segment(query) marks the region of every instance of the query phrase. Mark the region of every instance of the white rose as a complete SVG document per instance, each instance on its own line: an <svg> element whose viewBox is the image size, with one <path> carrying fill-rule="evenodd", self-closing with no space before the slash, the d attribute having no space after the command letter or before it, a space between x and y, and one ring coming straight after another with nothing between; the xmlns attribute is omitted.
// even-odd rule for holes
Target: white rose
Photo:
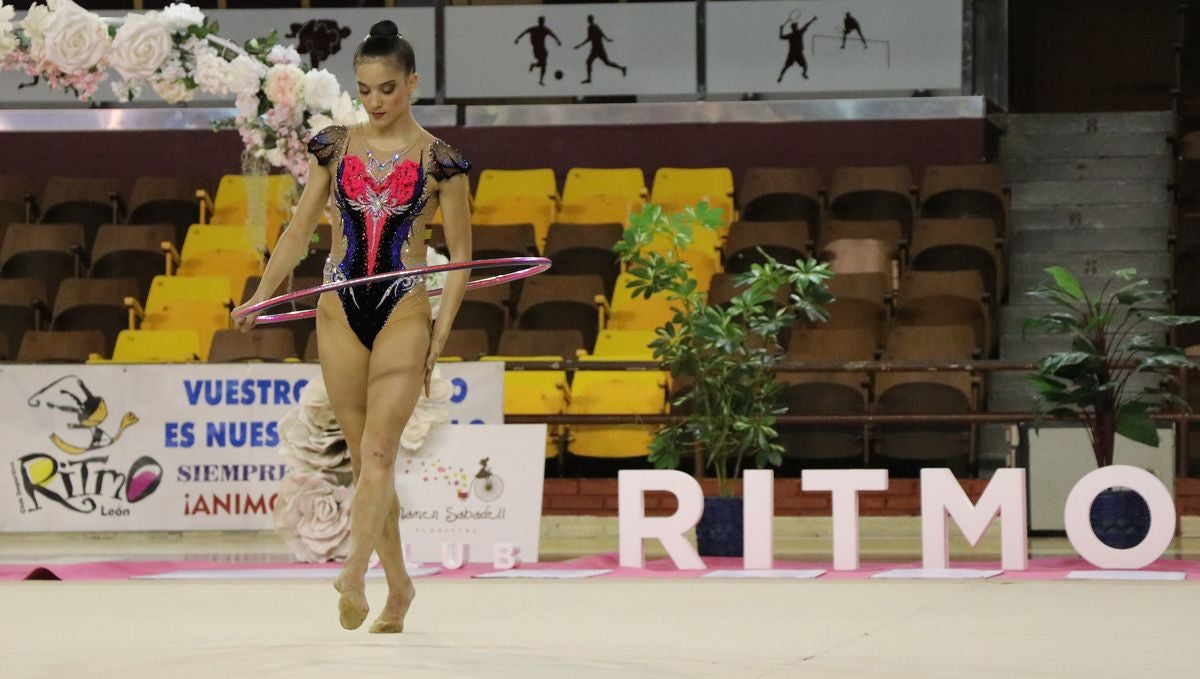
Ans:
<svg viewBox="0 0 1200 679"><path fill-rule="evenodd" d="M45 29L44 40L44 55L47 60L62 72L73 75L86 73L98 64L108 51L110 41L107 28L99 16L72 5L63 5L62 9L54 13Z"/></svg>
<svg viewBox="0 0 1200 679"><path fill-rule="evenodd" d="M366 122L370 119L363 108L355 104L348 92L343 91L331 107L331 113L334 120L337 124L350 126Z"/></svg>
<svg viewBox="0 0 1200 679"><path fill-rule="evenodd" d="M284 64L273 65L268 71L263 86L263 91L272 103L283 105L290 108L295 108L297 101L303 94L304 72L296 66Z"/></svg>
<svg viewBox="0 0 1200 679"><path fill-rule="evenodd" d="M197 85L203 91L213 95L222 97L229 95L229 62L214 54L200 54L198 59L194 78Z"/></svg>
<svg viewBox="0 0 1200 679"><path fill-rule="evenodd" d="M165 101L173 104L191 100L193 96L193 91L189 89L182 81L176 80L158 81L153 83L153 88L158 95Z"/></svg>
<svg viewBox="0 0 1200 679"><path fill-rule="evenodd" d="M322 113L331 110L341 91L338 81L335 75L324 69L315 69L303 74L303 87L305 104L309 110L315 113Z"/></svg>
<svg viewBox="0 0 1200 679"><path fill-rule="evenodd" d="M297 50L293 46L275 45L268 53L266 57L267 62L274 65L284 65L299 66L302 60Z"/></svg>
<svg viewBox="0 0 1200 679"><path fill-rule="evenodd" d="M110 60L114 68L127 80L136 78L149 79L165 61L173 46L170 35L152 12L144 15L133 13L129 14L113 39Z"/></svg>
<svg viewBox="0 0 1200 679"><path fill-rule="evenodd" d="M347 556L349 551L351 488L334 485L321 473L290 472L281 484L273 515L275 527L296 558L303 562L324 562Z"/></svg>
<svg viewBox="0 0 1200 679"><path fill-rule="evenodd" d="M202 25L204 21L204 15L198 8L182 3L173 3L162 10L159 20L167 30L173 33L185 32L189 27Z"/></svg>
<svg viewBox="0 0 1200 679"><path fill-rule="evenodd" d="M257 60L251 57L240 55L231 61L228 68L229 87L232 92L239 95L256 95L262 87L262 79L267 73L267 67Z"/></svg>

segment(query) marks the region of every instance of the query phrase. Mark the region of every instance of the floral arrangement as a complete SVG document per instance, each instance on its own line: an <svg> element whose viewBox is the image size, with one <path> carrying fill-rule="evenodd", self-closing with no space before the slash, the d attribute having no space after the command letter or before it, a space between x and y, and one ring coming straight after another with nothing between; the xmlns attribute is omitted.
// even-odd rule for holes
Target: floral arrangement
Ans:
<svg viewBox="0 0 1200 679"><path fill-rule="evenodd" d="M279 422L280 445L279 452L289 462L290 468L282 481L274 511L275 527L298 561L321 562L344 559L349 553L350 508L353 491L353 478L350 455L343 433L332 411L324 385L318 379L305 385L296 408L288 412ZM428 398L422 394L401 436L401 447L408 451L419 451L434 426L449 421L448 404L452 389L450 383L435 371Z"/></svg>
<svg viewBox="0 0 1200 679"><path fill-rule="evenodd" d="M35 79L76 95L80 101L90 102L111 70L119 76L110 85L122 103L137 99L147 85L165 101L174 104L191 100L197 89L216 97L234 96L238 112L234 119L216 124L216 130L237 127L249 158L260 159L293 175L302 184L307 181L308 166L305 141L313 132L331 124L353 124L367 120L365 112L340 86L335 75L323 69L307 69L295 48L278 44L275 34L239 46L218 36L219 24L210 21L200 10L185 3L174 3L159 11L127 14L124 18L104 18L83 8L71 0L50 0L34 4L16 27L13 23L14 8L0 0L0 69L21 71Z"/></svg>

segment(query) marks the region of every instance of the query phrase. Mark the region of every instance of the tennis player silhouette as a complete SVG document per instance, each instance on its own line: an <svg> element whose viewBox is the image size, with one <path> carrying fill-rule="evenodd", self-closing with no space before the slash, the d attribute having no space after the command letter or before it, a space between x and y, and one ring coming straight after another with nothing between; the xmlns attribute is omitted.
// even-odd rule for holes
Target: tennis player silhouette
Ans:
<svg viewBox="0 0 1200 679"><path fill-rule="evenodd" d="M847 37L852 33L857 33L862 41L864 49L868 49L868 45L863 34L859 22L854 18L850 12L846 12L843 22L843 32L841 48L845 49Z"/></svg>
<svg viewBox="0 0 1200 679"><path fill-rule="evenodd" d="M802 77L808 80L808 65L803 52L804 44L804 36L808 28L818 19L814 16L802 27L796 22L791 23L792 31L784 34L784 24L779 27L779 39L789 41L789 49L786 61L776 81L781 82L786 71L794 64L798 65L802 70Z"/></svg>
<svg viewBox="0 0 1200 679"><path fill-rule="evenodd" d="M591 50L586 62L587 78L581 82L586 84L591 82L593 62L598 59L612 68L619 69L624 77L627 71L626 67L615 63L609 60L604 42L613 42L595 22L593 15L588 15L587 19L588 23L587 38L574 47L578 49L586 44L591 43Z"/></svg>
<svg viewBox="0 0 1200 679"><path fill-rule="evenodd" d="M548 51L546 45L546 37L552 37L562 47L561 41L552 30L545 26L545 16L538 18L537 24L526 29L514 39L514 44L518 44L523 36L529 34L530 42L533 49L534 62L529 66L530 72L535 68L540 68L539 85L543 85L547 67Z"/></svg>

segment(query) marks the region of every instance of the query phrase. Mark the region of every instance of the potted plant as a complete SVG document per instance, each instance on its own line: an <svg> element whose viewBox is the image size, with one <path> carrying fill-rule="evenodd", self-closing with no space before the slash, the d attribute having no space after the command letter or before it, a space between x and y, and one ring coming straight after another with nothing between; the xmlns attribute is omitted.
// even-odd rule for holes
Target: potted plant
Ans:
<svg viewBox="0 0 1200 679"><path fill-rule="evenodd" d="M778 337L801 317L817 322L828 318L822 305L832 300L825 282L832 275L826 265L810 258L786 265L760 252L766 260L738 278L739 293L725 306L710 306L688 263L678 255L692 244L696 229L716 230L722 225L722 214L704 202L668 216L659 206L649 205L631 218L622 240L614 248L631 278L629 286L635 296L667 295L675 315L658 328L650 348L676 383L688 385L672 399L672 408L682 419L658 431L651 444L649 459L657 468L677 468L685 455L698 453L716 478L719 498L706 498L703 518L696 530L701 554L711 556L741 556L742 499L734 497L735 482L749 462L760 468L781 463L782 447L776 441L775 416L786 409L780 406L781 386L771 368L785 356ZM784 288L790 290L785 303L778 292Z"/></svg>
<svg viewBox="0 0 1200 679"><path fill-rule="evenodd" d="M1071 348L1044 356L1029 378L1038 393L1034 406L1036 431L1047 415L1075 419L1088 431L1097 468L1113 464L1116 435L1152 447L1159 446L1159 434L1150 413L1153 408L1173 404L1188 408L1170 387L1176 383L1176 371L1194 366L1181 349L1165 345L1162 337L1169 327L1200 321L1200 317L1171 315L1166 291L1150 289L1147 279L1135 280L1136 269L1115 270L1096 298L1086 293L1076 277L1061 266L1044 269L1053 278L1053 286L1041 285L1027 294L1056 306L1058 310L1025 320L1023 335L1030 330L1071 337ZM1129 489L1109 489L1098 497L1091 508L1092 525L1099 539L1114 548L1129 548L1141 542L1149 529L1149 510L1139 494ZM1138 388L1130 380L1141 373L1158 377L1156 383Z"/></svg>

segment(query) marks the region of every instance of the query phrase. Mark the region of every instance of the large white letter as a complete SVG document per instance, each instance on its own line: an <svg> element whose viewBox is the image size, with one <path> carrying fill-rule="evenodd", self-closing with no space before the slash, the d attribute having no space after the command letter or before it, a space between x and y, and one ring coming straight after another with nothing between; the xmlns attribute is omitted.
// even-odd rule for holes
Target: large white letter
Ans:
<svg viewBox="0 0 1200 679"><path fill-rule="evenodd" d="M707 568L696 551L682 534L697 524L703 512L703 492L699 483L692 477L683 472L675 470L621 470L618 475L619 561L621 567L644 568L644 538L655 538L660 541L677 568L685 570L702 570ZM661 491L673 493L678 501L678 511L670 517L645 517L644 496L645 491Z"/></svg>
<svg viewBox="0 0 1200 679"><path fill-rule="evenodd" d="M961 529L968 542L974 547L999 513L1001 522L1001 565L1005 570L1026 570L1028 561L1025 469L998 469L988 484L977 505L973 505L949 469L938 468L921 470L921 500L923 563L924 569L945 569L949 567L948 525L946 519L947 513Z"/></svg>
<svg viewBox="0 0 1200 679"><path fill-rule="evenodd" d="M859 566L859 516L858 495L859 491L886 491L888 486L887 470L803 470L801 484L802 491L828 491L832 493L831 513L833 528L834 570L856 570Z"/></svg>
<svg viewBox="0 0 1200 679"><path fill-rule="evenodd" d="M744 569L773 569L773 553L774 475L772 470L746 470L743 476L743 496L744 520L743 535Z"/></svg>
<svg viewBox="0 0 1200 679"><path fill-rule="evenodd" d="M1080 556L1097 567L1107 569L1138 569L1157 561L1169 546L1174 536L1176 520L1175 508L1169 492L1157 477L1145 470L1127 465L1115 465L1097 469L1084 477L1074 486L1067 499L1064 514L1066 532L1071 543ZM1127 487L1139 493L1149 506L1151 517L1149 533L1139 545L1128 549L1112 548L1100 541L1093 532L1090 521L1090 510L1095 497L1105 490L1114 486Z"/></svg>

